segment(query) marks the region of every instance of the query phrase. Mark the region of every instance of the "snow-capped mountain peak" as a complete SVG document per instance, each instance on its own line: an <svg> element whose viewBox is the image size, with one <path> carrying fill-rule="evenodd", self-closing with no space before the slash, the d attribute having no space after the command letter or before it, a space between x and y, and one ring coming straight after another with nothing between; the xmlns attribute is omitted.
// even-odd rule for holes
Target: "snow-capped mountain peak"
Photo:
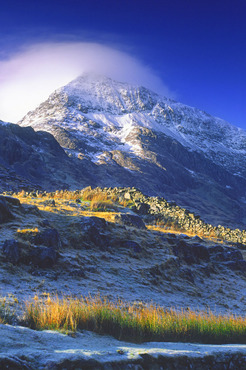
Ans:
<svg viewBox="0 0 246 370"><path fill-rule="evenodd" d="M88 156L95 162L100 161L102 152L116 150L126 151L142 157L147 156L135 133L145 129L150 130L158 135L162 134L173 138L187 148L203 153L216 163L222 165L227 165L229 169L241 175L246 175L245 166L241 166L246 153L246 132L200 110L171 100L157 94L141 86L133 86L129 84L115 81L108 77L89 74L85 74L77 78L65 86L58 89L43 103L34 111L27 114L19 124L25 126L30 125L37 129L44 129L54 134L62 146L77 153L82 151L84 155ZM59 138L57 134L58 127L71 132L78 142L83 141L83 145L69 145L70 141Z"/></svg>
<svg viewBox="0 0 246 370"><path fill-rule="evenodd" d="M238 225L238 215L240 215L240 223L246 222L245 200L246 196L246 132L200 110L163 97L143 87L115 81L106 77L87 74L79 77L65 86L58 89L34 111L30 112L18 123L22 126L31 126L36 130L48 131L53 135L75 163L76 168L90 169L88 174L97 185L106 186L136 186L148 195L160 195L178 202L178 204L199 212L210 221L217 223L223 219L228 225L231 220Z"/></svg>
<svg viewBox="0 0 246 370"><path fill-rule="evenodd" d="M101 111L114 114L121 114L139 111L150 111L158 101L158 95L141 86L140 87L114 81L110 78L104 76L91 74L86 74L81 76L80 76L65 86L57 90L55 93L64 95L68 100L68 104L76 104L78 108L83 111L86 110L92 112L99 112Z"/></svg>

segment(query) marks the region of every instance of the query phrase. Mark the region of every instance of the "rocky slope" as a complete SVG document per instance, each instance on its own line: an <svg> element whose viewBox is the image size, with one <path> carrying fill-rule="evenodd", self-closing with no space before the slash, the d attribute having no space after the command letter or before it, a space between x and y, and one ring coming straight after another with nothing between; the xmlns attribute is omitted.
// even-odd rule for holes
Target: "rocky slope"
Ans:
<svg viewBox="0 0 246 370"><path fill-rule="evenodd" d="M43 131L35 132L31 127L23 128L17 125L6 123L0 121L0 192L11 190L24 189L38 189L53 190L57 188L67 188L71 185L77 187L93 181L88 174L88 170L82 166L78 169L71 159L67 155L51 134Z"/></svg>
<svg viewBox="0 0 246 370"><path fill-rule="evenodd" d="M20 200L4 196L0 200L1 229L0 242L0 270L1 296L14 295L21 301L38 293L57 293L62 296L66 292L76 296L101 293L111 299L118 297L129 302L153 302L168 307L185 307L205 309L209 306L213 311L226 313L230 311L240 314L244 313L245 295L246 263L244 259L245 245L218 241L211 239L188 236L183 234L173 234L162 229L156 230L145 226L143 220L148 223L148 217L140 216L131 209L116 204L115 209L104 212L91 211L90 202L82 201L84 191L71 193L65 192L50 193L22 193L17 196ZM129 188L124 193L128 194Z"/></svg>
<svg viewBox="0 0 246 370"><path fill-rule="evenodd" d="M245 192L246 184L246 165L245 154L246 132L198 110L162 97L143 87L136 87L114 81L106 77L83 75L66 86L57 90L33 112L29 112L19 124L23 126L31 126L36 130L44 130L53 134L57 140L69 155L78 159L78 163L89 162L98 186L135 186L149 195L160 195L170 200L174 200L180 205L200 213L210 223L243 227L246 220Z"/></svg>
<svg viewBox="0 0 246 370"><path fill-rule="evenodd" d="M34 192L22 192L12 197L5 195L0 197L0 222L1 226L0 245L0 309L2 300L15 310L17 315L10 319L15 324L21 316L23 302L37 295L41 297L50 294L79 296L99 293L113 301L116 297L140 306L150 303L156 303L168 308L172 307L211 310L217 313L231 313L244 314L245 306L245 287L246 275L245 244L231 243L155 230L149 228L148 222L154 222L156 216L165 215L182 219L184 215L179 207L156 198L148 198L135 189L103 189L116 203L109 203L107 211L92 210L90 201L84 199L88 188L80 191ZM66 335L50 331L36 332L27 328L5 325L0 325L1 332L0 347L0 369L76 369L127 369L131 368L142 369L187 369L193 368L207 369L244 368L246 363L245 346L233 345L220 346L174 343L155 343L131 344L84 331ZM186 213L187 217L192 219L192 214ZM121 205L125 201L130 204Z"/></svg>

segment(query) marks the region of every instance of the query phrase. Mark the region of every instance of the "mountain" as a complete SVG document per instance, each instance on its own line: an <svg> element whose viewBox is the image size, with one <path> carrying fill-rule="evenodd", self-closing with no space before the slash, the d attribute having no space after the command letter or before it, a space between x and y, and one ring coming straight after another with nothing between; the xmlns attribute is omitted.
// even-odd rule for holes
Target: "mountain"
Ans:
<svg viewBox="0 0 246 370"><path fill-rule="evenodd" d="M51 133L75 163L78 171L81 166L89 171L97 186L135 186L148 195L158 195L174 201L181 206L197 212L209 223L243 227L246 220L246 203L245 199L246 179L246 132L204 112L163 97L145 88L118 82L106 77L87 74L79 77L65 86L58 89L34 111L28 113L18 124L22 126L32 126L36 132L40 130Z"/></svg>
<svg viewBox="0 0 246 370"><path fill-rule="evenodd" d="M35 132L32 127L21 127L18 125L7 123L0 121L0 192L24 189L37 189L54 190L58 188L66 188L72 185L78 187L86 177L86 171L81 169L77 169L72 160L67 155L52 135L46 132L42 131ZM93 181L89 177L88 182Z"/></svg>

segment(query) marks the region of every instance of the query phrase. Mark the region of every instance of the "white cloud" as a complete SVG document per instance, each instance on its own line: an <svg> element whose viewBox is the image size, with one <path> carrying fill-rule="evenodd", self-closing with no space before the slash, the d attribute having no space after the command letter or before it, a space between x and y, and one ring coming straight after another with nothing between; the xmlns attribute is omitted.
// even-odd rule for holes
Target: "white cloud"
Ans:
<svg viewBox="0 0 246 370"><path fill-rule="evenodd" d="M140 84L164 95L171 96L170 92L157 75L147 66L135 58L126 53L110 47L95 43L69 42L64 43L45 43L32 45L12 57L8 60L0 61L0 119L5 121L16 122L22 118L28 111L34 109L52 93L56 89L66 84L83 73L88 72L94 72L98 74L102 74L122 82L127 82L135 84Z"/></svg>

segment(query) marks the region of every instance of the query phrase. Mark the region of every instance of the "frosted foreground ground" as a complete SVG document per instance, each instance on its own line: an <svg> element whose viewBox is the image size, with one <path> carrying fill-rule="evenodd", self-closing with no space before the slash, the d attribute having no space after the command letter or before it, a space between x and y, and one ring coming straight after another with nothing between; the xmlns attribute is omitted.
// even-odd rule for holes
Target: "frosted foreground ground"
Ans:
<svg viewBox="0 0 246 370"><path fill-rule="evenodd" d="M7 369L106 369L192 369L246 369L246 345L207 345L184 343L171 343L155 342L139 344L134 344L120 341L108 336L102 336L86 331L79 333L67 335L52 331L44 331L40 332L18 326L0 325L0 369Z"/></svg>

